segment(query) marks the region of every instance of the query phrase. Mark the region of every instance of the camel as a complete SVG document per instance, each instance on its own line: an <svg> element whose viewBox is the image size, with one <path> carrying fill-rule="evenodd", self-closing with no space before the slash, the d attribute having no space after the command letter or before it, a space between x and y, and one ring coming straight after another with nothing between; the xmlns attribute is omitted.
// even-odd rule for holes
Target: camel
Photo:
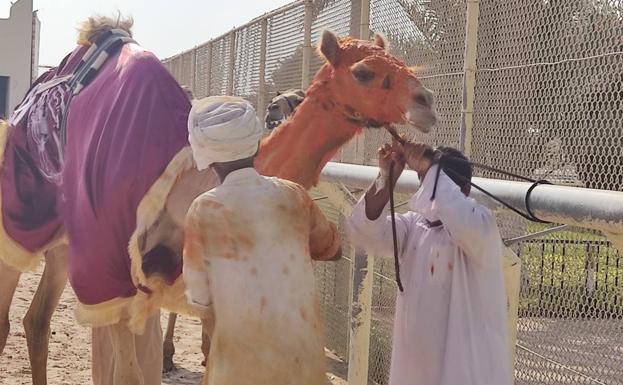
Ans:
<svg viewBox="0 0 623 385"><path fill-rule="evenodd" d="M265 128L269 131L271 131L277 127L282 123L293 113L296 108L303 100L305 96L305 91L300 89L290 89L283 92L277 92L277 95L269 102L265 116Z"/></svg>
<svg viewBox="0 0 623 385"><path fill-rule="evenodd" d="M66 144L63 136L54 136L55 142L46 142L53 149L66 145L64 155L44 164L31 154L21 152L15 158L17 141L30 126L29 115L1 133L2 165L2 216L0 256L0 348L4 347L8 330L8 310L21 272L30 270L45 258L46 265L42 279L25 321L34 385L46 384L46 362L50 319L67 279L67 271L78 300L76 318L81 324L93 327L110 325L117 364L113 384L144 384L136 358L133 333L142 333L146 319L162 308L203 318L207 316L186 305L183 282L180 278L184 216L193 199L216 185L216 177L210 170L196 171L186 137L185 119L190 107L186 96L157 58L132 41L122 41L89 84L79 84L82 90L69 105ZM426 133L436 122L432 93L424 87L406 65L386 52L384 39L377 35L373 42L344 38L339 40L331 32L323 32L319 50L326 62L316 76L303 102L292 117L261 143L255 166L261 173L294 181L309 189L317 183L321 169L344 144L369 124L408 123ZM86 195L84 210L73 211L74 194L84 186L68 174L77 161L88 176L100 170L82 156L104 156L107 152L100 148L93 154L86 152L79 140L88 133L108 132L110 138L126 135L137 135L140 147L156 142L158 151L116 146L104 171L119 166L141 173L133 176L122 173L94 181L97 188L116 193L107 195L92 191ZM90 18L83 28L78 46L61 64L38 79L40 84L69 75L97 40L111 31L124 31L123 36L131 36L131 23L121 19ZM6 182L13 161L28 161L29 177L39 184L28 192L37 199L20 201L21 206L14 208L9 195L14 187ZM129 225L133 228L128 242L93 245L102 235L81 224L84 217L92 212L112 222L97 229L103 233L112 232L124 239ZM37 233L36 242L30 245L10 222L31 218L5 214L30 210L30 203L48 215L43 223L32 223L23 231ZM114 284L102 276L105 271L96 268L98 263L113 263L115 258L130 266ZM134 111L142 106L151 108L115 131L104 131L122 114L113 107ZM87 297L104 295L94 285L99 281L110 283L104 289L127 290L121 295L99 302ZM119 106L97 98L105 91L122 89L129 94L114 94L124 102ZM93 258L100 250L96 247L115 247L129 252L108 255L104 260ZM116 195L123 196L122 207L102 207L99 202ZM59 178L49 181L41 165L62 167ZM134 222L123 226L118 217L128 211L135 214ZM87 111L78 129L72 126L72 116ZM56 212L57 192L69 208ZM157 87L149 92L132 93L142 87ZM74 253L77 248L86 248L94 253ZM90 241L76 243L79 235ZM163 84L168 92L159 92Z"/></svg>
<svg viewBox="0 0 623 385"><path fill-rule="evenodd" d="M305 91L300 89L290 89L283 92L277 92L276 96L270 100L267 107L265 117L265 129L270 132L289 117L303 100L305 96ZM166 329L163 345L163 371L168 372L174 369L173 357L175 353L175 348L173 340L176 321L178 315L170 312ZM211 337L211 332L214 326L212 318L202 320L202 340L201 347L204 358L202 362L202 366L206 366L208 357ZM185 90L191 100L194 99L192 92L185 86L181 87Z"/></svg>

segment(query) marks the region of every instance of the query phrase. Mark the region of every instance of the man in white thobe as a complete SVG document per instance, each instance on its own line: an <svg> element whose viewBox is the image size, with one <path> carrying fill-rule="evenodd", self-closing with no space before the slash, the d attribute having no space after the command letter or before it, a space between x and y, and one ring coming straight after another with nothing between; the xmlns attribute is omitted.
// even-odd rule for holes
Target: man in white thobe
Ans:
<svg viewBox="0 0 623 385"><path fill-rule="evenodd" d="M380 182L372 185L354 209L350 222L351 235L354 243L377 255L393 255L391 219L387 214L389 195L388 183L395 183L406 163L419 174L422 186L409 202L410 211L405 214L395 214L400 268L404 291L397 294L390 379L390 385L508 385L512 383L507 340L505 294L502 266L501 239L494 217L489 210L468 197L472 172L471 166L458 158L467 160L459 151L449 148L437 149L447 156L438 179L434 200L432 200L438 165L434 165L423 153L428 149L426 145L407 142L404 146L387 144L379 150ZM392 159L394 180L390 182L387 177Z"/></svg>

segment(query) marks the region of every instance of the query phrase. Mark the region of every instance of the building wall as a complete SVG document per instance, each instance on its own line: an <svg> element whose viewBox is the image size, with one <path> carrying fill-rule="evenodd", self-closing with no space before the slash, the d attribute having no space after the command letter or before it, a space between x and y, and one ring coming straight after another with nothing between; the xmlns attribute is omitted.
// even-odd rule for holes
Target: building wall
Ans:
<svg viewBox="0 0 623 385"><path fill-rule="evenodd" d="M10 76L9 84L8 107L9 114L22 99L31 85L32 74L36 72L38 64L38 46L33 50L33 42L38 45L38 36L33 36L33 32L39 29L38 20L32 21L37 16L33 14L33 0L19 0L10 8L10 17L6 19L0 19L0 67L0 76Z"/></svg>

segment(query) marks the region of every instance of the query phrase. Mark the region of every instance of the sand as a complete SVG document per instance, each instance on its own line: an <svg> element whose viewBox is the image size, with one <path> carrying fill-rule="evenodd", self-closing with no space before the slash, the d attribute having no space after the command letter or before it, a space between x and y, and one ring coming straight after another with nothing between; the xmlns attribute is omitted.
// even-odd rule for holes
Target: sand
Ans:
<svg viewBox="0 0 623 385"><path fill-rule="evenodd" d="M59 305L52 319L48 364L48 385L79 385L90 384L90 329L78 325L73 315L75 298L68 284L63 294ZM4 352L0 359L0 385L24 385L31 384L30 368L28 358L28 353L22 320L34 295L42 272L41 268L35 273L23 274L13 300L10 316L11 329ZM201 365L202 355L200 348L201 338L201 325L197 319L182 316L177 319L175 342L176 352L174 360L177 369L163 376L163 384L176 384L183 385L200 384L204 369ZM327 351L328 363L328 384L339 385L346 385L346 365L334 355ZM168 314L162 313L162 326L166 327Z"/></svg>

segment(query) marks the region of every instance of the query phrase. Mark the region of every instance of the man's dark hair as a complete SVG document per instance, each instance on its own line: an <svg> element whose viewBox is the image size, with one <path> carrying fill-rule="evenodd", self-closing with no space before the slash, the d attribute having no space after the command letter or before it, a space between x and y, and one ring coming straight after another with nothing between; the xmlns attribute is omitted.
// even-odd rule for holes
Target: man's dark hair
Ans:
<svg viewBox="0 0 623 385"><path fill-rule="evenodd" d="M443 161L442 159L443 168L448 176L461 188L463 188L468 185L472 178L473 168L468 159L461 151L451 147L438 147L437 150L442 153Z"/></svg>

